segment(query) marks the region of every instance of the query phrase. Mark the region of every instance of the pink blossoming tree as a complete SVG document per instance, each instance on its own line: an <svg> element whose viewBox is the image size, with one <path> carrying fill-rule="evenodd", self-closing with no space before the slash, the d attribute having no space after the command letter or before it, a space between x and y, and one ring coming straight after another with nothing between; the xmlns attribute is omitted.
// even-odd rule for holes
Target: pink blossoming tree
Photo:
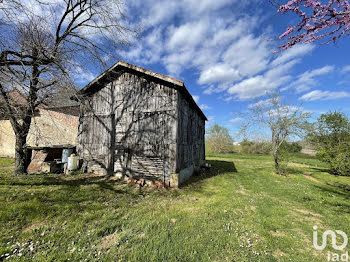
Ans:
<svg viewBox="0 0 350 262"><path fill-rule="evenodd" d="M333 41L334 42L343 36L350 34L350 5L348 0L291 0L283 5L278 5L278 12L286 14L287 13L294 13L300 17L300 21L295 25L287 28L285 32L280 37L280 39L286 39L286 42L279 47L284 50L289 48L299 43L311 43L318 40L323 39L327 42ZM273 0L272 2L276 4Z"/></svg>

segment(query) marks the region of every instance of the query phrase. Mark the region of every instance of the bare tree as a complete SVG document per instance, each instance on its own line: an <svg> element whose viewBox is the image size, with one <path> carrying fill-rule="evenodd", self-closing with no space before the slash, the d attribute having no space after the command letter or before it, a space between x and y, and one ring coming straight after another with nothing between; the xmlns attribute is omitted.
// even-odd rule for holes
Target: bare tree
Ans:
<svg viewBox="0 0 350 262"><path fill-rule="evenodd" d="M228 153L232 152L233 148L233 142L234 142L230 134L228 129L215 123L212 127L210 127L208 131L208 135L206 139L206 148L208 152L213 153Z"/></svg>
<svg viewBox="0 0 350 262"><path fill-rule="evenodd" d="M279 175L283 173L280 167L280 148L283 142L292 136L301 137L305 135L305 132L309 126L307 121L310 117L310 113L306 112L299 106L294 106L288 105L278 92L275 92L267 94L267 99L259 101L249 107L247 113L241 113L245 120L241 127L241 134L246 134L253 129L254 131L259 130L263 130L263 128L267 128L270 132L271 136L272 152L276 171Z"/></svg>
<svg viewBox="0 0 350 262"><path fill-rule="evenodd" d="M113 56L118 48L129 43L129 38L137 32L124 24L123 5L117 0L62 0L58 1L44 0L35 0L30 4L15 0L4 0L0 5L0 98L5 114L10 121L16 137L15 155L16 159L15 174L25 173L24 161L25 157L24 149L32 118L36 109L56 90L57 86L62 80L69 81L71 72L81 65L98 65L105 66L105 58ZM14 89L25 97L25 103L18 111L18 104L8 95Z"/></svg>

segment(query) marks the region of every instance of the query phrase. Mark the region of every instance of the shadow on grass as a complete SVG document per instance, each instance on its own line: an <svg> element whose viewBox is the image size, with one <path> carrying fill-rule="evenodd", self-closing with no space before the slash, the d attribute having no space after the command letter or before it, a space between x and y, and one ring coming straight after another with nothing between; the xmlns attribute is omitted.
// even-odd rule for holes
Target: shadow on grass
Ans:
<svg viewBox="0 0 350 262"><path fill-rule="evenodd" d="M350 185L346 184L338 183L332 183L334 184L327 183L327 185L330 185L341 189L347 192L349 192L350 195Z"/></svg>
<svg viewBox="0 0 350 262"><path fill-rule="evenodd" d="M103 190L108 190L118 194L123 194L127 193L134 194L129 192L126 188L121 187L121 181L112 179L106 176L73 176L55 175L49 174L51 175L34 175L12 176L0 177L0 185L15 186L49 186L65 186L64 191L71 192L77 191L81 186L97 185ZM185 183L180 187L183 187L191 184L195 184L206 179L226 173L236 173L238 172L233 161L211 160L205 161L212 166L208 169L201 169L200 173L195 174Z"/></svg>
<svg viewBox="0 0 350 262"><path fill-rule="evenodd" d="M334 173L331 169L327 168L317 167L313 167L311 166L303 168L296 168L288 166L286 169L288 175L289 174L302 174L306 171L305 170L309 171L318 172L327 173L334 176L338 176L338 175ZM295 162L290 162L293 163Z"/></svg>
<svg viewBox="0 0 350 262"><path fill-rule="evenodd" d="M236 173L238 172L236 168L234 163L232 161L212 160L207 160L206 162L211 165L211 168L207 169L201 169L201 172L199 173L194 174L188 181L180 187L184 187L192 184L196 184L200 182L209 178L223 174L232 172Z"/></svg>
<svg viewBox="0 0 350 262"><path fill-rule="evenodd" d="M311 167L310 169L320 172L328 173L328 174L332 175L336 175L331 169L325 168Z"/></svg>
<svg viewBox="0 0 350 262"><path fill-rule="evenodd" d="M350 213L350 206L348 202L350 198L350 186L345 184L335 183L327 183L324 185L314 185L317 189L332 195L336 195L338 197L333 199L337 200L335 201L329 201L327 200L323 203L325 204L343 212ZM342 199L342 201L337 201L340 199Z"/></svg>
<svg viewBox="0 0 350 262"><path fill-rule="evenodd" d="M290 175L302 175L303 173L303 171L299 169L290 167L285 168L285 171L284 171L287 176Z"/></svg>
<svg viewBox="0 0 350 262"><path fill-rule="evenodd" d="M27 224L37 220L43 221L47 218L58 217L67 217L67 219L82 219L82 214L94 217L99 212L105 210L108 212L124 212L129 207L135 205L140 199L140 192L131 187L116 180L101 176L89 176L83 177L79 176L47 175L48 176L39 175L25 176L27 177L0 177L0 198L6 198L8 205L1 210L1 219L8 221L20 221L17 225L16 234L25 228ZM8 188L9 192L2 190Z"/></svg>
<svg viewBox="0 0 350 262"><path fill-rule="evenodd" d="M101 188L112 191L116 193L125 193L124 190L116 189L115 185L121 185L120 181L109 179L109 177L103 176L88 176L80 177L57 175L24 175L21 177L12 177L16 179L4 181L0 180L0 185L23 186L65 186L71 188L76 191L80 186L97 185Z"/></svg>

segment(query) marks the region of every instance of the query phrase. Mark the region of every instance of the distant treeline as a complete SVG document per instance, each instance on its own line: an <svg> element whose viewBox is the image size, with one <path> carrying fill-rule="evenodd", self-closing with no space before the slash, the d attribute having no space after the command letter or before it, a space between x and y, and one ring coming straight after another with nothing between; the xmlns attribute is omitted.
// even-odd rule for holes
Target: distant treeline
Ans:
<svg viewBox="0 0 350 262"><path fill-rule="evenodd" d="M206 140L206 151L209 153L233 153L256 154L262 154L266 155L271 154L272 150L272 142L258 142L254 141L244 140L238 145L234 145L232 136L231 137L227 128L214 124L208 131L208 136ZM280 150L284 152L291 152L289 153L301 152L302 146L297 142L288 142L284 141L281 146Z"/></svg>
<svg viewBox="0 0 350 262"><path fill-rule="evenodd" d="M235 146L235 149L240 152L246 154L262 154L267 155L272 153L272 144L269 142L258 142L245 140L240 143L240 146ZM284 141L281 146L279 150L284 151L282 152L296 153L301 152L302 148L302 146L297 142L288 142Z"/></svg>
<svg viewBox="0 0 350 262"><path fill-rule="evenodd" d="M296 142L291 142L283 141L277 152L284 162L291 155L288 153L296 153L300 152L304 149L310 150L317 152L316 157L322 161L327 163L329 167L329 172L336 175L350 176L350 117L344 113L335 111L321 115L314 123L308 123L308 127L305 131L304 141ZM206 140L206 150L210 153L233 153L256 154L262 154L267 155L272 153L272 142L260 142L245 140L238 144L233 142L233 140L229 133L229 130L216 124L208 130L208 136Z"/></svg>

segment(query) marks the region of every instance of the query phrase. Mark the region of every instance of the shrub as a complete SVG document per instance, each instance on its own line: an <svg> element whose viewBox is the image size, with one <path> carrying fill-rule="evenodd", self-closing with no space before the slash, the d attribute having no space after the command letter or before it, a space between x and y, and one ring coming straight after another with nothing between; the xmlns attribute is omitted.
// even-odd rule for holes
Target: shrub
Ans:
<svg viewBox="0 0 350 262"><path fill-rule="evenodd" d="M318 119L316 123L313 131L308 133L308 140L316 147L318 151L316 155L321 161L328 163L332 172L337 175L350 175L350 120L345 114L338 112L322 114Z"/></svg>
<svg viewBox="0 0 350 262"><path fill-rule="evenodd" d="M302 148L302 147L299 143L295 142L287 142L285 141L281 144L280 149L280 150L285 152L292 153L297 153L301 152Z"/></svg>
<svg viewBox="0 0 350 262"><path fill-rule="evenodd" d="M241 142L242 153L249 154L262 154L267 155L271 153L271 143L267 142L254 142L246 140L242 141L244 142Z"/></svg>

